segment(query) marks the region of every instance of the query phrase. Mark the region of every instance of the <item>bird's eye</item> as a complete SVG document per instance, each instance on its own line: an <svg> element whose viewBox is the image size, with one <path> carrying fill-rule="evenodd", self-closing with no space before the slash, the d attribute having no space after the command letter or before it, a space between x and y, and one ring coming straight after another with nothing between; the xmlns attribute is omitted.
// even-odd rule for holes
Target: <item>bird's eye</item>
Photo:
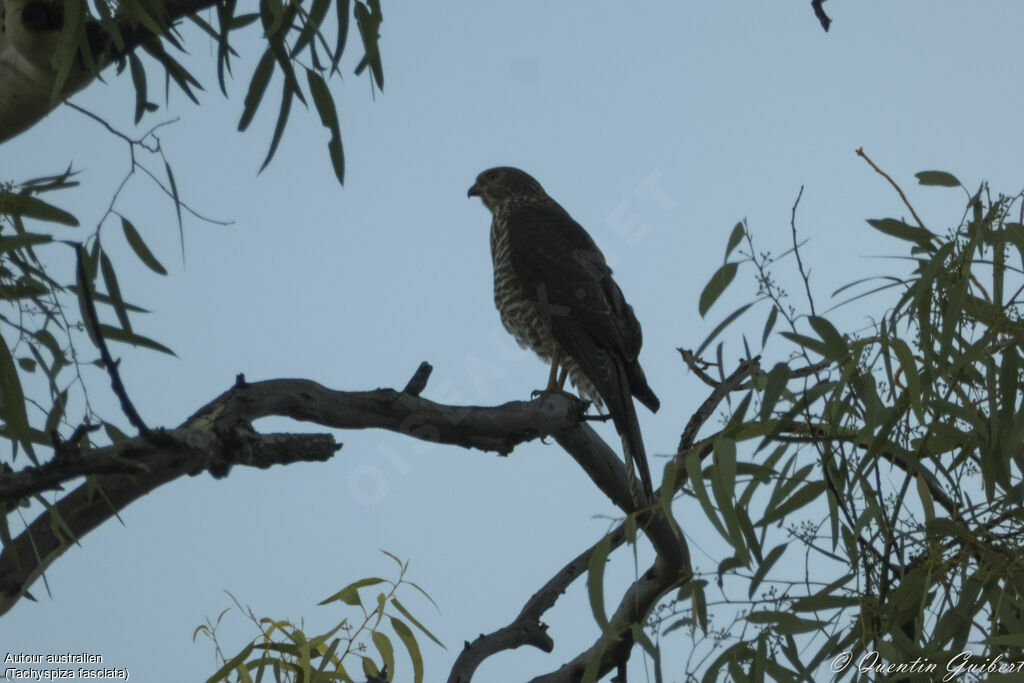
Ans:
<svg viewBox="0 0 1024 683"><path fill-rule="evenodd" d="M498 177L498 171L492 170L485 173L484 179L488 181L492 181Z"/></svg>

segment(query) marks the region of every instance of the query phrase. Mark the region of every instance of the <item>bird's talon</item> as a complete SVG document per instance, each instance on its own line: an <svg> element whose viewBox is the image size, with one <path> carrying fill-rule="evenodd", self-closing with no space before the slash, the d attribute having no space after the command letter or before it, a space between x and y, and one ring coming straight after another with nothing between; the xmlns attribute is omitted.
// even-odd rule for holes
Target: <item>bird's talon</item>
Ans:
<svg viewBox="0 0 1024 683"><path fill-rule="evenodd" d="M550 395L559 395L565 398L571 402L582 402L581 398L563 389L553 388L554 389L533 390L531 393L531 399L543 398Z"/></svg>

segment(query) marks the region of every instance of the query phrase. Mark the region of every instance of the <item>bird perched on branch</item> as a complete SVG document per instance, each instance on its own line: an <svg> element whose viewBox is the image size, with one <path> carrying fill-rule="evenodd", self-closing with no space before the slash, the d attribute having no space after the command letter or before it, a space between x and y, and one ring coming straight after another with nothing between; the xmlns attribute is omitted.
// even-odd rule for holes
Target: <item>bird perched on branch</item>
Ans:
<svg viewBox="0 0 1024 683"><path fill-rule="evenodd" d="M546 391L562 392L566 377L596 406L606 405L623 445L631 496L640 501L633 466L639 472L645 499L651 499L653 487L632 396L656 413L661 404L649 386L638 359L642 341L641 326L612 276L612 271L591 236L528 174L513 167L498 167L481 172L467 195L480 197L493 216L490 235L494 274L495 302L504 325L522 347L529 348L552 364Z"/></svg>

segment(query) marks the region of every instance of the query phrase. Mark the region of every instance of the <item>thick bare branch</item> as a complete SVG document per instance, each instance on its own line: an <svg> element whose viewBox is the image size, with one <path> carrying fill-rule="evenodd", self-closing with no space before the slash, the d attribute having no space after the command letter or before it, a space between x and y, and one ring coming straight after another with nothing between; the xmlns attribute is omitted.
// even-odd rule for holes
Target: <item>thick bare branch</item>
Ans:
<svg viewBox="0 0 1024 683"><path fill-rule="evenodd" d="M234 463L261 467L300 460L326 460L337 449L330 435L259 435L253 430L251 422L260 417L281 416L343 429L384 428L417 438L506 454L521 442L577 428L580 405L554 393L532 402L512 402L496 407L445 406L419 397L389 389L360 392L334 391L306 379L281 379L249 384L240 377L237 385L206 405L174 431L152 430L147 438L131 439L114 446L65 454L40 467L0 474L0 501L10 506L23 498L57 488L76 477L93 476L92 481L70 492L42 514L0 553L0 615L6 612L62 553L74 542L147 493L182 476L207 472L224 476ZM95 486L103 487L104 496L95 496ZM604 443L587 427L593 441ZM595 450L598 458L607 454Z"/></svg>
<svg viewBox="0 0 1024 683"><path fill-rule="evenodd" d="M117 445L62 458L37 470L5 475L0 480L0 490L8 504L30 491L51 488L59 482L86 472L104 472L95 475L94 484L101 486L104 496L97 496L95 486L82 484L41 515L0 553L0 615L6 613L26 592L34 581L75 542L145 494L184 475L197 474L209 468L223 467L225 461L262 467L301 461L321 461L329 459L338 448L331 435L255 435L217 432L210 430L183 428L162 433L160 439L134 438ZM55 523L54 513L59 515L61 524ZM70 532L70 538L60 531Z"/></svg>
<svg viewBox="0 0 1024 683"><path fill-rule="evenodd" d="M638 528L643 529L658 553L658 560L624 594L610 624L617 637L602 635L592 647L554 674L552 680L577 680L591 656L602 656L601 672L606 672L629 659L633 643L631 632L633 625L642 625L646 616L664 594L693 577L688 548L680 530L659 504L641 511L636 508L628 489L624 464L604 441L584 422L554 435L556 441L575 459L601 491L628 514L635 514ZM494 654L528 644L550 653L553 642L540 618L552 606L571 583L586 572L595 544L568 563L532 597L512 623L466 644L453 666L447 683L468 683L481 663ZM625 542L625 522L610 533L612 551Z"/></svg>

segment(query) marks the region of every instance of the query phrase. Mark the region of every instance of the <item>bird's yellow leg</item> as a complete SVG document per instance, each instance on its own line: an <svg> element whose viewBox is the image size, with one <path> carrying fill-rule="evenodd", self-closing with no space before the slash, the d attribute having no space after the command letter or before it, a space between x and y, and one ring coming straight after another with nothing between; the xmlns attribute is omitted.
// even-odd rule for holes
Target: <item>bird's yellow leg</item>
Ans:
<svg viewBox="0 0 1024 683"><path fill-rule="evenodd" d="M564 391L565 384L568 374L568 368L563 365L557 382L557 386L560 391Z"/></svg>
<svg viewBox="0 0 1024 683"><path fill-rule="evenodd" d="M564 374L563 377L563 382L558 382L558 370L560 363L560 349L556 345L551 362L551 368L548 382L545 392L560 392L564 381Z"/></svg>

